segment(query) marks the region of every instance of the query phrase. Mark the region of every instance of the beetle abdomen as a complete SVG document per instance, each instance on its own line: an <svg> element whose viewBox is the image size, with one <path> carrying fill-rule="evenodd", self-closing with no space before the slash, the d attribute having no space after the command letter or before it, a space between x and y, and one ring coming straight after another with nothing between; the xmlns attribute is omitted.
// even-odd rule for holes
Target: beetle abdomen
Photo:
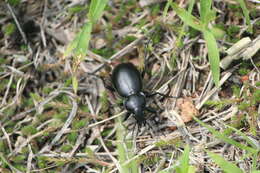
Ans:
<svg viewBox="0 0 260 173"><path fill-rule="evenodd" d="M133 64L129 63L123 63L115 67L112 74L112 81L115 88L119 94L119 95L123 97L127 97L133 94L135 94L141 92L142 88L142 82L140 74L136 67Z"/></svg>

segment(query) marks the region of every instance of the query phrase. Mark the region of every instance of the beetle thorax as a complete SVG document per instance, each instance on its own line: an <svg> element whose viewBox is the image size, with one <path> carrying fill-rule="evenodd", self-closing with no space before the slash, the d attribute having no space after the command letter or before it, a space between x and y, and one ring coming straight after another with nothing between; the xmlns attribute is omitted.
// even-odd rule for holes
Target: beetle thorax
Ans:
<svg viewBox="0 0 260 173"><path fill-rule="evenodd" d="M130 95L125 101L125 108L130 112L134 114L136 119L138 120L139 119L143 119L144 117L143 113L145 109L146 105L146 102L144 94L140 93L138 93L136 94Z"/></svg>

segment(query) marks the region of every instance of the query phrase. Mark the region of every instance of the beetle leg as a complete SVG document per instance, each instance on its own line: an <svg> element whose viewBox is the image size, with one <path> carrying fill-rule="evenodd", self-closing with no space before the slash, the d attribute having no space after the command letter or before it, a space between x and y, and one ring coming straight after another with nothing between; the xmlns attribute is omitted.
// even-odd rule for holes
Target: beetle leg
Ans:
<svg viewBox="0 0 260 173"><path fill-rule="evenodd" d="M150 107L146 107L146 110L151 113L157 114L157 111L154 109Z"/></svg>
<svg viewBox="0 0 260 173"><path fill-rule="evenodd" d="M128 111L124 119L125 122L130 116L132 114L129 112Z"/></svg>
<svg viewBox="0 0 260 173"><path fill-rule="evenodd" d="M158 92L155 92L151 94L146 94L146 97L154 97L155 95L159 95L163 97L172 98L178 98L176 97L175 97L168 95Z"/></svg>
<svg viewBox="0 0 260 173"><path fill-rule="evenodd" d="M158 112L154 109L150 107L146 107L146 110L152 113L156 114L156 115L159 119L159 116ZM159 126L158 128L159 124L160 121L156 121L154 118L153 120L155 123L157 127L157 131L159 128ZM165 136L166 136L164 132L162 130L162 134ZM150 124L148 123L147 123L149 127L150 129ZM152 127L151 129L153 130Z"/></svg>

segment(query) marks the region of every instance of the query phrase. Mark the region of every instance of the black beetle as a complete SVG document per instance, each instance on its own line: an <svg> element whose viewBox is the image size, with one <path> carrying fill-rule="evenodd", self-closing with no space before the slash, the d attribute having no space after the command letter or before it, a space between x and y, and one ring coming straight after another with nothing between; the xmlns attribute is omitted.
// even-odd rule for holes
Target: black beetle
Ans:
<svg viewBox="0 0 260 173"><path fill-rule="evenodd" d="M146 94L144 94L142 86L142 80L141 75L137 68L131 63L122 63L115 67L112 73L112 82L116 90L121 97L125 98L124 102L124 106L128 113L125 119L127 119L132 113L138 125L138 126L145 125L146 121L146 119L144 113L145 110L150 112L153 113L157 113L155 110L147 106L146 105L146 97L155 96L153 95L159 94L163 96L167 96L160 93Z"/></svg>

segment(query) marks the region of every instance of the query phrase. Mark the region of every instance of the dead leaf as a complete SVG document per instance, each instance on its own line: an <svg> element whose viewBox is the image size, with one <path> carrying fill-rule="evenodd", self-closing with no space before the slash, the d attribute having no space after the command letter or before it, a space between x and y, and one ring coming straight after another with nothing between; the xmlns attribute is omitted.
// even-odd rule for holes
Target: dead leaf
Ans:
<svg viewBox="0 0 260 173"><path fill-rule="evenodd" d="M180 110L180 114L182 119L184 123L191 121L193 118L193 116L198 116L199 114L198 110L195 107L195 106L192 101L192 98L187 97L187 98L182 99L178 99L177 104L177 108L178 106Z"/></svg>

